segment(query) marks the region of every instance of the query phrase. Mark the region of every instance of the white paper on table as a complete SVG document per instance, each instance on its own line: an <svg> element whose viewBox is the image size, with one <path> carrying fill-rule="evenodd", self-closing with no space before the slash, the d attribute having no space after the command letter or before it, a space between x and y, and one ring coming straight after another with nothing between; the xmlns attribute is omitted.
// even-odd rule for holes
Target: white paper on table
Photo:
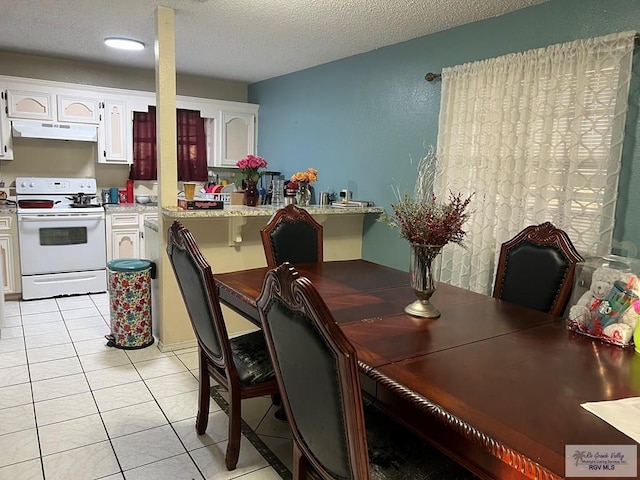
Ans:
<svg viewBox="0 0 640 480"><path fill-rule="evenodd" d="M618 400L595 402L589 402L581 404L582 407L599 417L640 444L640 397L632 397Z"/></svg>

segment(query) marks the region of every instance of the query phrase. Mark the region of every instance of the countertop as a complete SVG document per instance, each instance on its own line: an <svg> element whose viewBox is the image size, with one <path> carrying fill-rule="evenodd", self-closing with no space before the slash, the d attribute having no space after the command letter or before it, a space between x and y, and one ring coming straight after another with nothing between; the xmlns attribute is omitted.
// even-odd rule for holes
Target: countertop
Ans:
<svg viewBox="0 0 640 480"><path fill-rule="evenodd" d="M159 223L157 219L145 219L144 223L144 227L148 228L153 231L158 232L159 230Z"/></svg>
<svg viewBox="0 0 640 480"><path fill-rule="evenodd" d="M0 204L0 215L12 214L16 214L17 212L17 206L15 205Z"/></svg>
<svg viewBox="0 0 640 480"><path fill-rule="evenodd" d="M158 208L157 204L153 205L145 204L108 204L103 206L107 213L112 212L156 212ZM0 204L0 215L5 214L13 214L17 213L17 205Z"/></svg>
<svg viewBox="0 0 640 480"><path fill-rule="evenodd" d="M180 209L176 206L162 208L162 213L165 217L174 218L207 218L244 217L258 217L262 216L269 217L278 209L271 205L255 207L250 207L242 205L225 205L224 209L216 210L186 210ZM379 214L384 212L384 209L380 207L342 207L311 205L303 208L313 215L342 215L365 214Z"/></svg>
<svg viewBox="0 0 640 480"><path fill-rule="evenodd" d="M157 204L142 204L135 203L131 204L108 204L104 205L106 213L115 212L133 212L131 211L140 212L157 212L158 208Z"/></svg>
<svg viewBox="0 0 640 480"><path fill-rule="evenodd" d="M176 206L162 208L161 211L164 216L170 218L217 218L240 217L269 217L278 209L271 205L255 207L250 207L242 205L225 205L224 209L218 210L186 210L180 209ZM311 205L305 208L311 215L339 215L362 214L379 214L384 212L384 209L380 207L340 207ZM142 213L158 211L158 205L140 204L109 204L104 205L106 213L129 212L135 212ZM17 207L14 205L5 205L0 205L0 215L5 214L13 214L17 213Z"/></svg>

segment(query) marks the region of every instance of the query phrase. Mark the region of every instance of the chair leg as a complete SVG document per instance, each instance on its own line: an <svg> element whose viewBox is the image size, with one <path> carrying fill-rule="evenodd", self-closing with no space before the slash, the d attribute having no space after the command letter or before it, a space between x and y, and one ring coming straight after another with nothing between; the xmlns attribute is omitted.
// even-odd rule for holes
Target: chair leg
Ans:
<svg viewBox="0 0 640 480"><path fill-rule="evenodd" d="M208 423L208 417L210 401L210 379L207 365L207 361L204 353L200 351L199 356L199 406L196 421L196 430L198 435L201 435L205 433Z"/></svg>
<svg viewBox="0 0 640 480"><path fill-rule="evenodd" d="M235 470L239 456L241 437L241 404L240 395L237 390L239 387L230 386L229 391L229 410L228 414L229 420L228 444L226 454L225 463L228 470Z"/></svg>
<svg viewBox="0 0 640 480"><path fill-rule="evenodd" d="M307 480L309 471L308 473L309 466L308 462L294 441L293 444L293 461L292 468L293 480Z"/></svg>
<svg viewBox="0 0 640 480"><path fill-rule="evenodd" d="M278 406L280 406L282 403L282 399L280 394L278 393L276 394L272 394L271 396L272 404Z"/></svg>

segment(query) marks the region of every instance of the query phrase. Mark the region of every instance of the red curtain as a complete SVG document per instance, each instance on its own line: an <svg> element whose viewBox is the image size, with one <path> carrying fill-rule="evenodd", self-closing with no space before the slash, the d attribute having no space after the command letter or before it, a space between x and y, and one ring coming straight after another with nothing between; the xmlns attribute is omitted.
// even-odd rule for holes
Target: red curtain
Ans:
<svg viewBox="0 0 640 480"><path fill-rule="evenodd" d="M207 181L207 166L206 145L205 122L198 111L177 109L177 165L179 181ZM130 178L134 180L157 180L156 123L156 107L149 106L149 112L134 112L133 125L133 137L134 155Z"/></svg>
<svg viewBox="0 0 640 480"><path fill-rule="evenodd" d="M177 109L177 137L178 181L199 181L206 182L208 178L207 169L205 123L204 119L200 117L200 111Z"/></svg>
<svg viewBox="0 0 640 480"><path fill-rule="evenodd" d="M155 107L149 107L149 112L134 112L133 119L133 162L130 173L130 178L134 180L157 180L156 126Z"/></svg>

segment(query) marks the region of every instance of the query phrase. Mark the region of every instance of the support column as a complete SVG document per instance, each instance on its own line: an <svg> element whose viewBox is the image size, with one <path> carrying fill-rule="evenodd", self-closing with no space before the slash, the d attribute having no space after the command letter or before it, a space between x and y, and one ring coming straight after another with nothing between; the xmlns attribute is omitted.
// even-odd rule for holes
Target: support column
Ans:
<svg viewBox="0 0 640 480"><path fill-rule="evenodd" d="M156 83L156 115L158 191L159 208L176 205L177 185L177 143L176 94L175 43L175 13L173 9L159 6L156 11L155 73ZM195 340L170 264L165 251L167 243L167 231L169 223L159 214L158 251L160 255L158 261L159 296L157 317L159 322L158 334L160 338L160 346L168 344L178 344Z"/></svg>

